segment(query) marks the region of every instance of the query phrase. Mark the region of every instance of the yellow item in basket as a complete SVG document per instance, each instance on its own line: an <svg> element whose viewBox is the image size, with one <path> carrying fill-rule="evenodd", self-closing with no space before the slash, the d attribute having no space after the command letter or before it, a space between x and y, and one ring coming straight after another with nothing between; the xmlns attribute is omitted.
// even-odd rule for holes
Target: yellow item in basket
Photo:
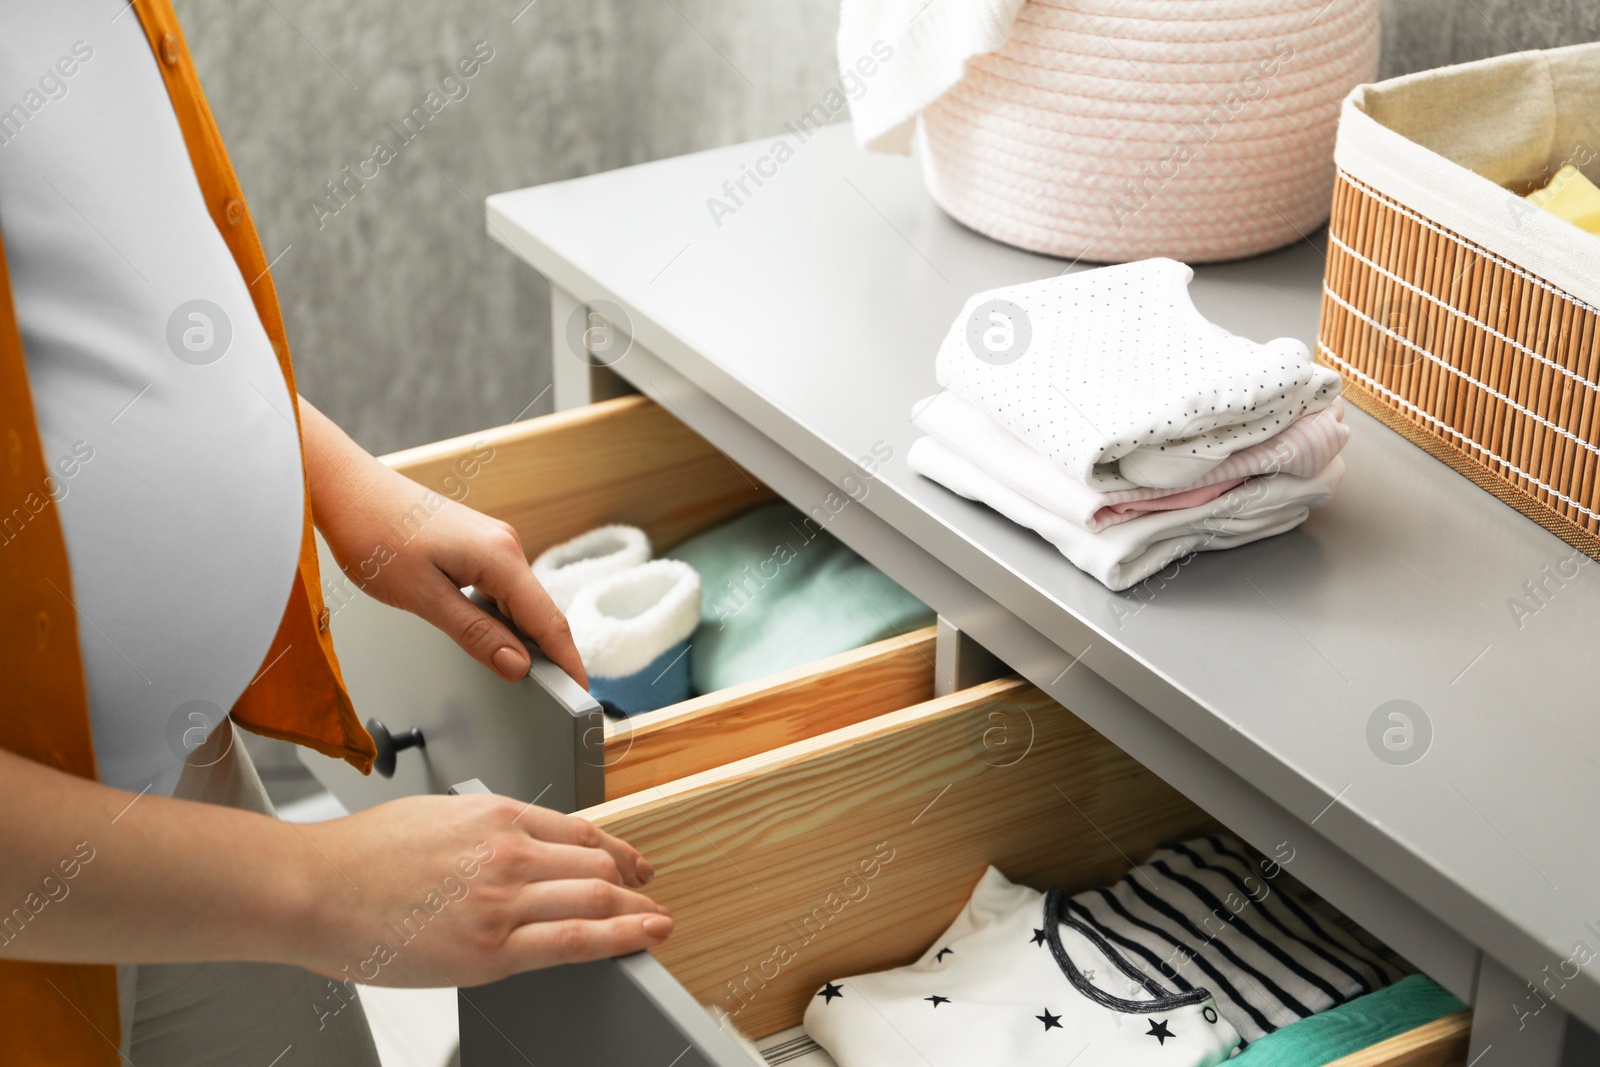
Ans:
<svg viewBox="0 0 1600 1067"><path fill-rule="evenodd" d="M1600 236L1600 190L1573 165L1567 164L1559 170L1545 187L1525 195L1525 199L1535 206L1548 211L1590 233Z"/></svg>

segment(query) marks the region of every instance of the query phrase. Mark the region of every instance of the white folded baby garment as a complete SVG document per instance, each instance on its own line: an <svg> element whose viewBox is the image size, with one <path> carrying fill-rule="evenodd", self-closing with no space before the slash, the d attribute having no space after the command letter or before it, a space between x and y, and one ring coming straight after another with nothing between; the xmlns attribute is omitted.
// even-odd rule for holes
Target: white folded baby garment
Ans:
<svg viewBox="0 0 1600 1067"><path fill-rule="evenodd" d="M652 550L648 536L640 528L619 524L600 526L540 553L532 565L533 573L561 611L565 612L578 590L584 585L650 560Z"/></svg>
<svg viewBox="0 0 1600 1067"><path fill-rule="evenodd" d="M913 410L913 424L987 474L1041 507L1092 532L1129 521L1151 511L1196 506L1221 495L1246 477L1276 473L1308 478L1324 469L1346 444L1350 430L1342 423L1343 401L1336 398L1329 407L1297 420L1276 436L1231 455L1190 486L1177 490L1144 487L1107 491L1089 488L980 408L947 389L916 404Z"/></svg>
<svg viewBox="0 0 1600 1067"><path fill-rule="evenodd" d="M1045 509L991 477L939 441L925 436L914 442L906 457L911 468L962 496L986 504L1010 520L1038 532L1072 562L1114 591L1126 589L1190 553L1227 549L1285 532L1303 522L1312 510L1328 501L1343 474L1344 461L1336 456L1325 469L1309 479L1280 474L1252 478L1213 501L1195 508L1151 513L1094 533Z"/></svg>
<svg viewBox="0 0 1600 1067"><path fill-rule="evenodd" d="M935 370L939 384L977 405L1083 483L1102 492L1140 487L1175 488L1193 485L1230 455L1279 434L1298 418L1327 407L1340 391L1338 374L1315 363L1302 342L1282 337L1263 345L1229 334L1200 315L1188 295L1192 269L1171 259L1151 259L1090 270L977 294L969 300L938 351Z"/></svg>

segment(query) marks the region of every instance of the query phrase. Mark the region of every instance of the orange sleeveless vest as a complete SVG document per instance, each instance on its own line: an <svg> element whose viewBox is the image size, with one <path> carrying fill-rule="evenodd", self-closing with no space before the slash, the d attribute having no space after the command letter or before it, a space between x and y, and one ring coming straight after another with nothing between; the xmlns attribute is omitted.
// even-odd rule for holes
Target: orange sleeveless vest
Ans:
<svg viewBox="0 0 1600 1067"><path fill-rule="evenodd" d="M58 514L53 506L3 254L0 244L0 525L21 509L20 532L0 536L0 673L6 691L0 717L0 748L74 774L93 779L96 773L68 559ZM369 772L375 750L347 695L328 631L307 494L299 573L284 616L258 676L230 712L234 722L257 733L303 744ZM272 343L292 396L296 390L279 306L264 254L169 0L138 0L132 5L155 53L208 209L251 290L255 308ZM119 1020L114 966L0 961L0 1064L117 1065Z"/></svg>

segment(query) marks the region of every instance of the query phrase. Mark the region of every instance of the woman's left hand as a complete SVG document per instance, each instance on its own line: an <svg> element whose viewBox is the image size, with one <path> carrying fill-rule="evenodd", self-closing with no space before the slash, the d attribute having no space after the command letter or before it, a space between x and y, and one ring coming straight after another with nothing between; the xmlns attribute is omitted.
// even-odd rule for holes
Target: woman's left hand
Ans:
<svg viewBox="0 0 1600 1067"><path fill-rule="evenodd" d="M489 598L558 666L585 688L588 681L565 619L532 573L517 534L511 526L430 491L377 461L302 397L300 404L313 513L317 526L347 576L369 594L386 603L413 612L438 627L478 661L508 681L525 677L531 664L523 646L504 625L469 601L460 590L467 585Z"/></svg>

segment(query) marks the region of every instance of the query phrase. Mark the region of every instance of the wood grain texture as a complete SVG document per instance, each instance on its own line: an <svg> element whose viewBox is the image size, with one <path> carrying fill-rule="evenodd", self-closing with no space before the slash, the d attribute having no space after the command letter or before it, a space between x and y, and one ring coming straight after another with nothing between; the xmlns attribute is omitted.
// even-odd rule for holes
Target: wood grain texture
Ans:
<svg viewBox="0 0 1600 1067"><path fill-rule="evenodd" d="M775 495L659 405L642 396L628 396L390 454L383 462L434 491L510 523L517 530L529 559L550 546L605 523L626 523L644 528L658 553Z"/></svg>
<svg viewBox="0 0 1600 1067"><path fill-rule="evenodd" d="M881 641L753 682L729 688L633 718L605 722L606 797L610 800L925 701L933 697L935 629L931 627Z"/></svg>
<svg viewBox="0 0 1600 1067"><path fill-rule="evenodd" d="M998 680L592 808L582 814L639 847L659 871L649 892L674 910L677 933L656 955L699 1000L730 1015L745 1033L761 1037L798 1023L809 998L825 979L909 963L954 919L988 863L1027 885L1078 889L1108 883L1160 844L1213 827L1208 816L1037 689L1018 680Z"/></svg>
<svg viewBox="0 0 1600 1067"><path fill-rule="evenodd" d="M1327 1067L1460 1067L1466 1063L1473 1013L1469 1010L1450 1015L1333 1062Z"/></svg>

